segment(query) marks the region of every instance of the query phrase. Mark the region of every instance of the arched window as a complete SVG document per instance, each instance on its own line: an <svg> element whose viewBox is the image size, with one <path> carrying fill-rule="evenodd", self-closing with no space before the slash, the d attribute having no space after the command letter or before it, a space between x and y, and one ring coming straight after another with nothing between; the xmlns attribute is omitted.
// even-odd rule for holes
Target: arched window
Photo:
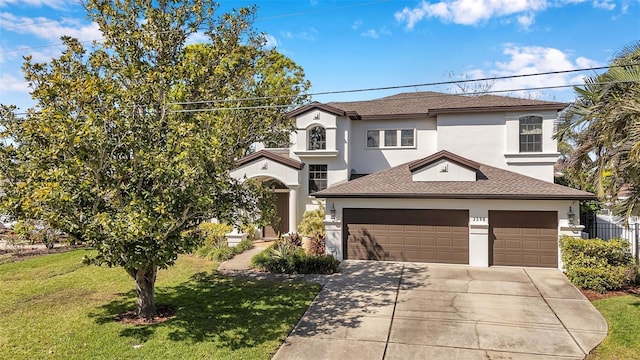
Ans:
<svg viewBox="0 0 640 360"><path fill-rule="evenodd" d="M315 126L308 131L308 150L322 150L326 149L326 129L321 126Z"/></svg>
<svg viewBox="0 0 640 360"><path fill-rule="evenodd" d="M542 152L542 117L538 116L524 116L519 118L520 152Z"/></svg>

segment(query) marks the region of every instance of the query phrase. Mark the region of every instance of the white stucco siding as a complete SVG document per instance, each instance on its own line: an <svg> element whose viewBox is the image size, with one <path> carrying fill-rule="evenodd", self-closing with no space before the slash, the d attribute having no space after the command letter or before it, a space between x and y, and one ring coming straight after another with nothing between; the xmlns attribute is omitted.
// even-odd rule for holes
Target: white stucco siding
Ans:
<svg viewBox="0 0 640 360"><path fill-rule="evenodd" d="M558 235L570 235L579 237L580 231L569 226L567 216L570 205L575 210L578 205L576 201L566 200L509 200L455 199L330 199L325 200L327 209L335 205L336 213L336 219L331 219L328 215L326 220L327 240L327 252L336 256L339 260L343 260L342 225L342 210L346 208L377 208L400 209L436 209L469 210L469 266L485 267L489 266L489 239L488 235L489 215L489 210L526 211L556 211L558 215ZM559 269L563 267L558 249L558 259Z"/></svg>
<svg viewBox="0 0 640 360"><path fill-rule="evenodd" d="M266 158L261 158L243 165L235 169L230 172L230 176L239 180L255 178L260 177L273 178L278 180L287 186L296 186L300 185L300 178L298 170L271 160Z"/></svg>
<svg viewBox="0 0 640 360"><path fill-rule="evenodd" d="M476 171L447 160L440 160L421 169L414 171L412 175L412 181L476 181Z"/></svg>
<svg viewBox="0 0 640 360"><path fill-rule="evenodd" d="M506 168L506 164L504 158L504 154L506 150L506 136L504 115L500 113L489 113L483 114L442 114L438 115L437 126L437 151L446 150L474 161L501 168Z"/></svg>
<svg viewBox="0 0 640 360"><path fill-rule="evenodd" d="M326 132L326 150L336 150L337 136L337 119L335 115L319 110L312 110L297 117L295 125L296 127L297 138L294 146L294 150L303 151L307 150L308 135L307 131L315 126L321 126L325 128Z"/></svg>
<svg viewBox="0 0 640 360"><path fill-rule="evenodd" d="M409 120L390 119L386 120L364 120L352 122L349 143L351 152L350 157L350 166L357 174L368 174L387 169L404 163L431 155L437 151L437 145L436 122L434 118L428 118L424 118ZM409 148L394 148L390 149L380 148L367 148L367 130L386 130L397 129L416 129L415 138L415 147Z"/></svg>
<svg viewBox="0 0 640 360"><path fill-rule="evenodd" d="M558 114L554 111L535 112L494 113L478 114L444 114L438 115L438 150L447 150L462 156L478 162L512 171L549 182L553 182L553 165L557 160L557 140L553 139L554 131L554 123ZM520 153L519 118L528 115L535 115L543 118L542 131L542 152Z"/></svg>
<svg viewBox="0 0 640 360"><path fill-rule="evenodd" d="M519 142L519 118L523 116L528 116L530 115L542 117L543 121L542 125L543 135L542 153L557 153L557 140L553 138L555 131L555 122L557 118L557 111L535 111L533 112L518 112L506 113L504 116L506 127L506 138L507 140L505 153L510 154L515 154L520 153Z"/></svg>

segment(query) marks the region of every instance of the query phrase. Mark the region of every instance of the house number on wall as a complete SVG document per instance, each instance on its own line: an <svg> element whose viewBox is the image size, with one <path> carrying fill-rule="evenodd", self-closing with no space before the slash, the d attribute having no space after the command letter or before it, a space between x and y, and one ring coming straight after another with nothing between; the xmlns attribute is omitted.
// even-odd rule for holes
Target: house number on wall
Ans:
<svg viewBox="0 0 640 360"><path fill-rule="evenodd" d="M487 220L487 218L485 217L471 217L472 222L486 222Z"/></svg>

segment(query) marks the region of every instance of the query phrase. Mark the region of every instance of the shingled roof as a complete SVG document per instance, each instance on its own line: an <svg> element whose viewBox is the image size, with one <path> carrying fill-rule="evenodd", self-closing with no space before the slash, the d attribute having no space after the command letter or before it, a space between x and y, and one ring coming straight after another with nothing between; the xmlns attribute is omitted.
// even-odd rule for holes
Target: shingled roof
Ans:
<svg viewBox="0 0 640 360"><path fill-rule="evenodd" d="M260 150L236 161L236 165L238 167L262 158L266 158L286 166L293 168L297 170L301 170L305 165L299 161L286 157L279 155L267 150Z"/></svg>
<svg viewBox="0 0 640 360"><path fill-rule="evenodd" d="M435 161L440 158L461 157L444 151L432 156L407 163L322 190L311 195L321 198L435 198L458 199L516 199L539 200L562 199L572 200L595 199L594 194L544 181L487 165L467 160L469 163L478 164L476 174L477 181L412 181L412 169L426 160Z"/></svg>
<svg viewBox="0 0 640 360"><path fill-rule="evenodd" d="M547 110L563 110L568 104L562 103L492 95L485 95L475 96L434 92L411 92L365 101L343 102L332 102L325 104L313 103L292 112L289 116L294 116L302 112L323 106L337 114L341 111L354 119L369 119L384 118L390 115L397 117L408 117L420 115L434 116L440 113L472 112L508 111Z"/></svg>

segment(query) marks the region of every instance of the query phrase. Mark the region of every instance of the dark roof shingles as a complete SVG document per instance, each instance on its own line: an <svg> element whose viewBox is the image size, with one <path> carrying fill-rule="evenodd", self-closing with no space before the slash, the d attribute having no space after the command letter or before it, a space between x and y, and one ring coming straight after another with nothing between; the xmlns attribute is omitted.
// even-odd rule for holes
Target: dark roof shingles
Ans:
<svg viewBox="0 0 640 360"><path fill-rule="evenodd" d="M496 199L594 199L594 194L537 179L480 163L476 181L413 181L409 165L412 163L408 163L328 188L312 195L319 197L365 197L412 198L473 198Z"/></svg>
<svg viewBox="0 0 640 360"><path fill-rule="evenodd" d="M346 102L332 102L325 104L332 108L355 112L364 117L373 116L415 114L428 114L432 115L436 113L469 109L476 111L504 108L546 108L560 110L568 105L563 103L492 95L484 95L474 96L455 94L448 94L436 92L415 92L413 93L403 93L374 100Z"/></svg>

